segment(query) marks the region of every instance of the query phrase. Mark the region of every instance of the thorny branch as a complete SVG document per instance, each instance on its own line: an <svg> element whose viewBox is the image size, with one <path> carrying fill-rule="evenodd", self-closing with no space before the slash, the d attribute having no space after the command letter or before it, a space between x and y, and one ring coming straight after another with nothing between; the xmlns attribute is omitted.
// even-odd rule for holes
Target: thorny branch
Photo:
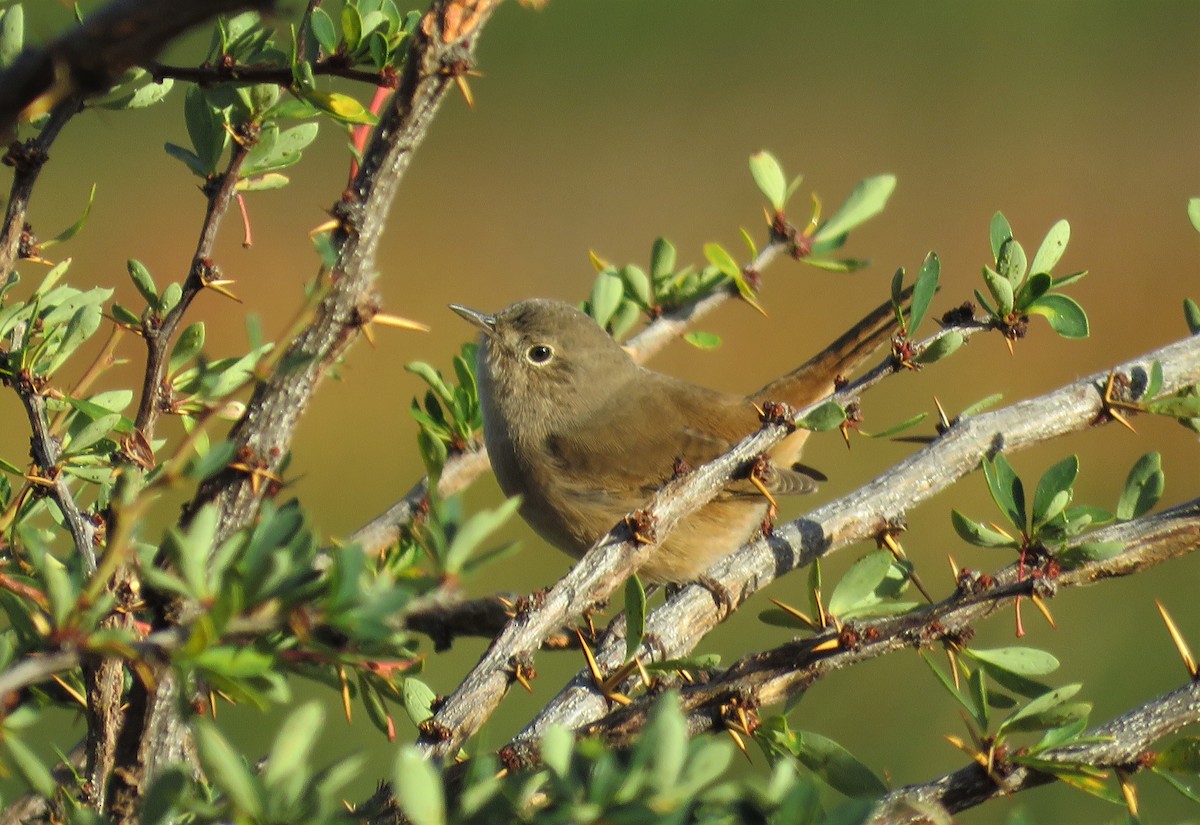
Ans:
<svg viewBox="0 0 1200 825"><path fill-rule="evenodd" d="M1156 742L1188 725L1200 723L1200 681L1194 681L1155 699L1107 723L1090 729L1080 736L1094 740L1089 744L1066 745L1043 752L1039 757L1051 761L1132 772L1142 767L1139 757ZM930 822L930 811L958 812L1000 796L1007 796L1055 781L1053 776L1018 764L1005 765L1007 772L998 783L979 765L973 762L959 770L927 783L899 788L886 795L876 806L867 822L873 825L913 825Z"/></svg>
<svg viewBox="0 0 1200 825"><path fill-rule="evenodd" d="M499 0L436 0L410 42L398 90L385 109L354 181L331 211L340 222L331 239L338 256L330 271L323 273L322 297L311 322L292 342L278 367L258 385L229 439L239 448L239 465L252 467L251 473L231 467L203 484L192 503L191 511L215 501L219 512L218 543L253 519L270 485L260 484L260 474L276 474L289 447L296 426L321 379L351 345L378 310L379 300L374 288L375 254L388 210L414 151L424 138L435 112L463 67L471 65L477 36ZM160 764L189 758L187 731L178 714L178 694L182 687L171 669L163 667L153 690L136 680L130 692L129 711L118 744L118 760L112 772L114 789L106 812L120 822L133 822L146 783Z"/></svg>
<svg viewBox="0 0 1200 825"><path fill-rule="evenodd" d="M0 77L0 134L8 134L17 121L55 108L60 102L77 95L86 96L107 91L126 69L153 58L175 37L216 16L251 8L266 11L274 5L272 0L116 0L86 17L82 23L42 48L25 50Z"/></svg>
<svg viewBox="0 0 1200 825"><path fill-rule="evenodd" d="M710 570L708 574L741 602L779 575L851 543L874 537L907 511L976 468L981 458L998 450L1012 451L1104 421L1104 405L1099 388L1107 377L1107 373L1090 376L1046 395L959 422L936 441L858 490L787 525L777 526L770 538L751 543ZM434 717L420 746L436 758L452 754L490 716L511 683L511 663L533 655L544 632L559 626L616 587L655 546L636 544L618 529L603 538L547 596L541 608L517 617ZM783 436L785 427L769 424L721 458L659 492L644 511L657 527L653 538L660 541L670 526L713 496L742 462L766 450ZM722 617L713 610L710 591L694 585L685 589L651 615L646 631L657 639L654 651L641 650L644 658L675 657L686 654ZM517 738L538 738L548 723L577 728L607 713L607 702L595 691L588 674L579 674ZM1200 381L1200 337L1189 338L1117 367L1118 372L1147 371L1151 360L1160 360L1164 369L1163 392L1172 392ZM611 670L624 659L624 640L612 631L595 655L603 668Z"/></svg>
<svg viewBox="0 0 1200 825"><path fill-rule="evenodd" d="M806 691L815 681L843 668L899 650L924 647L941 641L955 647L975 623L1010 605L1016 598L1033 593L1049 597L1066 588L1090 585L1105 579L1132 575L1200 548L1200 498L1162 512L1097 530L1071 543L1121 541L1126 549L1109 559L1088 563L1067 571L1056 572L1050 567L1032 573L1016 562L991 575L991 581L977 575L963 578L952 595L937 603L897 616L862 622L854 622L745 657L708 682L680 689L680 701L691 735L726 728L724 709L734 703L751 710L781 703ZM580 735L601 737L612 747L628 746L645 725L653 699L644 696L632 704L616 710L579 730ZM536 741L525 737L507 751L506 765L514 759L525 765L537 760Z"/></svg>

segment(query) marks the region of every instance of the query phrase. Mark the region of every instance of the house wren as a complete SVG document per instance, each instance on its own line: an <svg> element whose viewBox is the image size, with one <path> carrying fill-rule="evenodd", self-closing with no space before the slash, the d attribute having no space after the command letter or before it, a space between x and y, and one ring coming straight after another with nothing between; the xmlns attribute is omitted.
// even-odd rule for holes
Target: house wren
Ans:
<svg viewBox="0 0 1200 825"><path fill-rule="evenodd" d="M563 302L536 299L517 302L493 316L453 304L454 311L483 331L477 364L478 386L484 421L484 437L494 472L505 495L522 495L521 516L546 541L577 558L624 516L637 509L682 467L700 465L718 457L761 425L756 405L771 400L802 408L830 394L837 376L850 373L894 333L895 320L891 305L883 304L811 361L750 395L741 396L704 388L638 365L591 317ZM762 523L770 504L762 490L778 495L812 492L816 483L794 467L809 431L798 429L769 452L769 464L755 478L732 481L714 500L680 522L638 572L648 582L677 583L695 580L718 559L745 542Z"/></svg>

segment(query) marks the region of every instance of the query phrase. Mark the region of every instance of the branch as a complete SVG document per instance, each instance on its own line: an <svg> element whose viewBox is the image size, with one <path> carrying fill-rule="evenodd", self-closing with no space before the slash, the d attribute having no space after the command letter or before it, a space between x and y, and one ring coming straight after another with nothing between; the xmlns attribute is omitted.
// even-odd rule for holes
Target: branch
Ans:
<svg viewBox="0 0 1200 825"><path fill-rule="evenodd" d="M960 421L932 444L914 454L863 487L788 524L776 527L770 538L755 540L717 564L708 575L736 596L739 604L782 574L853 543L874 538L902 518L906 512L975 469L982 458L1002 449L1008 453L1072 432L1086 429L1106 419L1100 389L1109 373L1097 373L1039 397ZM656 639L654 650L641 650L642 658L672 658L686 655L723 617L713 610L711 593L702 586L689 586L651 614L645 632ZM608 709L606 700L595 690L589 673L579 673L515 739L537 739L550 723L576 729L604 715ZM1116 367L1116 372L1149 371L1150 362L1160 360L1166 377L1163 392L1173 392L1200 381L1200 336L1193 336ZM615 621L595 655L602 669L609 672L625 660L625 642L616 631L621 623ZM511 655L528 647L497 651L498 643L489 656ZM765 447L764 432L752 439L760 452ZM615 558L607 564L610 576L615 568ZM562 623L563 616L553 616L546 621ZM600 563L597 559L585 559L579 565ZM698 483L713 483L711 474ZM690 487L676 495L691 494ZM734 452L744 455L742 444Z"/></svg>
<svg viewBox="0 0 1200 825"><path fill-rule="evenodd" d="M290 67L219 65L204 64L198 67L175 66L152 62L147 62L142 65L152 76L155 82L170 79L203 84L226 82L247 83L272 83L287 87L293 85L294 77ZM396 75L385 72L357 69L336 58L326 58L312 64L313 75L329 76L365 82L373 85L395 88L397 84Z"/></svg>
<svg viewBox="0 0 1200 825"><path fill-rule="evenodd" d="M61 101L76 95L84 97L107 91L126 69L149 60L180 34L214 17L250 8L266 11L273 6L272 0L114 0L44 47L24 51L10 67L0 74L0 134L7 134L19 119L52 109Z"/></svg>
<svg viewBox="0 0 1200 825"><path fill-rule="evenodd" d="M453 87L456 74L471 63L478 35L499 0L437 0L423 19L411 42L398 90L383 113L354 182L331 211L341 221L333 239L339 255L328 278L328 288L310 324L294 339L281 363L289 368L276 370L255 391L231 436L242 452L271 471L277 470L289 447L296 426L322 377L359 337L362 327L376 314L380 300L373 286L376 248L401 178L447 91ZM219 541L250 522L265 492L255 477L229 469L204 485L195 498L193 508L215 500L221 511Z"/></svg>
<svg viewBox="0 0 1200 825"><path fill-rule="evenodd" d="M1057 573L1048 570L1032 575L1017 562L995 573L987 586L979 576L961 584L954 594L942 601L899 616L846 624L844 631L833 629L745 657L712 680L680 690L680 701L691 735L726 728L725 708L732 702L751 710L781 703L806 691L813 683L837 670L899 650L926 646L940 640L954 644L965 637L975 623L995 613L1027 594L1052 595L1065 588L1091 585L1106 579L1133 575L1168 560L1200 549L1200 498L1151 516L1113 525L1077 538L1071 545L1102 541L1123 542L1126 549L1111 558ZM644 727L654 698L646 695L627 707L619 708L579 730L580 735L601 737L609 747L627 747ZM530 765L538 759L535 739L523 738L505 752L505 764Z"/></svg>
<svg viewBox="0 0 1200 825"><path fill-rule="evenodd" d="M1081 764L1132 772L1140 767L1139 756L1162 738L1200 721L1200 681L1194 681L1153 700L1108 723L1088 730L1080 736L1100 740L1086 745L1068 745L1039 753L1039 758L1069 764ZM941 809L951 814L983 803L993 798L1031 789L1054 781L1054 776L1012 763L1004 765L1007 772L998 783L977 764L971 764L931 782L896 789L882 798L866 821L875 825L898 825L930 822L929 811Z"/></svg>
<svg viewBox="0 0 1200 825"><path fill-rule="evenodd" d="M207 199L207 207L196 249L183 284L179 301L156 326L144 324L141 333L147 348L147 360L141 397L135 424L147 444L152 442L156 421L170 402L170 390L164 384L169 352L175 333L194 297L220 275L212 258L221 221L235 197L240 169L253 144L253 139L244 131L232 142L231 156L225 172L206 181L204 189Z"/></svg>

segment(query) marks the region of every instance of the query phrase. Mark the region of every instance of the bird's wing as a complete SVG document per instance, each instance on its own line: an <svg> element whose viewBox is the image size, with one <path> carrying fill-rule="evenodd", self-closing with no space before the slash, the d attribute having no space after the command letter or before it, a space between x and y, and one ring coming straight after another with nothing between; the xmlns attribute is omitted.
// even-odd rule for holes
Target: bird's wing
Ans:
<svg viewBox="0 0 1200 825"><path fill-rule="evenodd" d="M550 436L546 450L560 466L572 468L574 495L622 500L628 507L636 507L677 473L701 465L719 457L760 426L757 412L749 401L742 397L698 387L668 376L646 371L646 381L631 382L632 386L614 395L609 404L588 419L575 422L570 432ZM793 470L771 465L762 480L772 493L787 494L809 492L816 488L811 478ZM732 482L722 496L762 495L756 487L746 480Z"/></svg>

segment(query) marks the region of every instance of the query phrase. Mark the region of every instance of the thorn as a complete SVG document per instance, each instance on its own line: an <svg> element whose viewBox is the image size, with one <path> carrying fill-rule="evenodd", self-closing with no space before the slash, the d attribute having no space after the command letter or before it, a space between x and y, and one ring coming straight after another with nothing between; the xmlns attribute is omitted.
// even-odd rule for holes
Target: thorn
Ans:
<svg viewBox="0 0 1200 825"><path fill-rule="evenodd" d="M748 762L752 762L744 741L739 733L732 728L728 727L725 729L732 739L733 739L734 743L741 752Z"/></svg>
<svg viewBox="0 0 1200 825"><path fill-rule="evenodd" d="M429 326L417 321L387 313L377 312L371 319L373 322L396 328L425 332L430 330Z"/></svg>
<svg viewBox="0 0 1200 825"><path fill-rule="evenodd" d="M599 692L610 700L625 705L631 704L631 700L625 696L612 690L608 685L591 650L580 631L576 630L576 634L583 652L594 684Z"/></svg>
<svg viewBox="0 0 1200 825"><path fill-rule="evenodd" d="M1117 768L1115 772L1122 795L1124 797L1127 809L1131 817L1136 820L1138 816L1138 800L1136 788L1133 784L1130 776L1127 771Z"/></svg>
<svg viewBox="0 0 1200 825"><path fill-rule="evenodd" d="M465 74L455 74L454 81L469 108L474 109L474 99L468 83Z"/></svg>
<svg viewBox="0 0 1200 825"><path fill-rule="evenodd" d="M208 704L209 702L210 717L216 721L218 708L216 695L211 689L207 692Z"/></svg>
<svg viewBox="0 0 1200 825"><path fill-rule="evenodd" d="M772 516L779 509L776 501L759 476L756 471L752 471L749 477L751 484L766 498L769 503L770 512Z"/></svg>
<svg viewBox="0 0 1200 825"><path fill-rule="evenodd" d="M326 232L331 232L337 229L341 226L341 220L333 218L318 225L312 229L308 233L310 237Z"/></svg>
<svg viewBox="0 0 1200 825"><path fill-rule="evenodd" d="M243 303L243 301L231 291L225 288L228 285L235 283L235 281L230 279L215 279L210 281L204 282L204 287L208 288L238 303Z"/></svg>
<svg viewBox="0 0 1200 825"><path fill-rule="evenodd" d="M513 670L513 674L514 680L524 688L528 693L532 694L533 692L532 686L530 682L523 666L518 663Z"/></svg>
<svg viewBox="0 0 1200 825"><path fill-rule="evenodd" d="M1190 677L1195 681L1198 677L1197 662L1182 634L1162 602L1156 598L1155 602L1179 654Z"/></svg>
<svg viewBox="0 0 1200 825"><path fill-rule="evenodd" d="M839 639L835 636L811 648L813 653L829 651L838 649L840 645Z"/></svg>
<svg viewBox="0 0 1200 825"><path fill-rule="evenodd" d="M1004 339L1011 357L1015 357L1015 354L1012 339L1005 336Z"/></svg>
<svg viewBox="0 0 1200 825"><path fill-rule="evenodd" d="M83 695L72 686L65 682L61 677L56 674L52 674L51 677L68 695L84 708L87 709L87 701Z"/></svg>
<svg viewBox="0 0 1200 825"><path fill-rule="evenodd" d="M945 650L950 668L953 682L956 690L961 690L961 679L957 656L956 652L950 647L946 647Z"/></svg>
<svg viewBox="0 0 1200 825"><path fill-rule="evenodd" d="M360 328L364 337L372 349L376 348L376 342L374 333L369 323L364 323Z"/></svg>
<svg viewBox="0 0 1200 825"><path fill-rule="evenodd" d="M938 415L939 423L938 427L939 431L947 430L951 427L951 423L947 415L943 406L937 396L935 395L933 399Z"/></svg>
<svg viewBox="0 0 1200 825"><path fill-rule="evenodd" d="M768 597L770 601L785 612L804 623L815 631L823 629L821 625L819 625L811 618L799 610L791 606L772 597Z"/></svg>
<svg viewBox="0 0 1200 825"><path fill-rule="evenodd" d="M949 554L947 554L947 560L951 569L954 583L957 585L961 571L953 557Z"/></svg>
<svg viewBox="0 0 1200 825"><path fill-rule="evenodd" d="M350 690L346 673L344 666L339 665L337 671L340 682L340 691L344 713L348 724L352 724L352 712Z"/></svg>
<svg viewBox="0 0 1200 825"><path fill-rule="evenodd" d="M1044 601L1034 593L1029 596L1030 600L1043 616L1043 617L1052 628L1057 629L1056 623L1052 615Z"/></svg>
<svg viewBox="0 0 1200 825"><path fill-rule="evenodd" d="M1136 434L1136 430L1128 421L1124 416L1114 409L1108 409L1107 411L1110 417L1122 425L1130 431Z"/></svg>

